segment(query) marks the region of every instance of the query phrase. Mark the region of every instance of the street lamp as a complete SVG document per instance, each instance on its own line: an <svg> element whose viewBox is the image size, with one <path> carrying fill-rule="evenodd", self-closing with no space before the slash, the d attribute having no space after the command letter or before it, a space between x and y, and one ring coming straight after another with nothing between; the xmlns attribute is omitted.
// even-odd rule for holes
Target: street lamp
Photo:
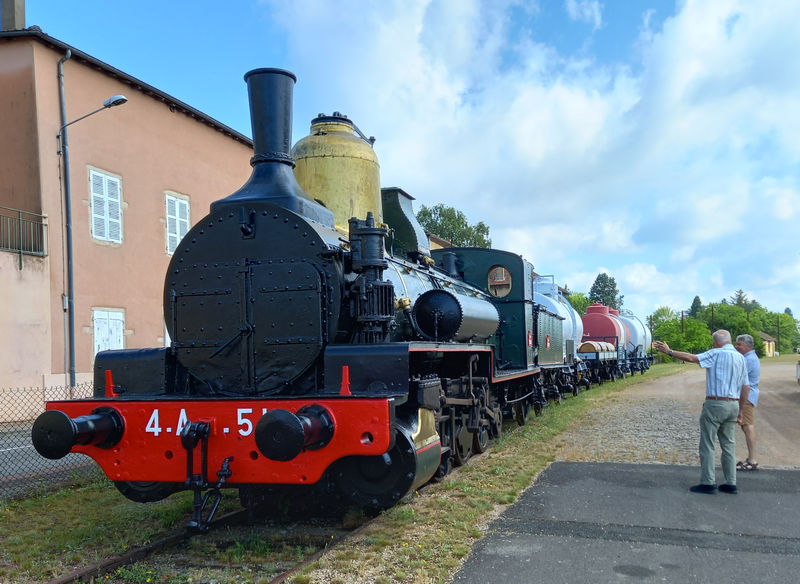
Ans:
<svg viewBox="0 0 800 584"><path fill-rule="evenodd" d="M67 127L90 116L109 108L127 103L127 98L123 95L115 95L105 100L101 107L69 122L66 121L66 114L63 63L71 57L71 50L67 49L65 56L58 61L58 70L61 112L61 123L57 139L59 139L60 148L58 152L63 158L65 221L65 233L67 253L67 271L68 287L66 301L64 308L68 316L68 347L69 377L70 387L74 387L76 383L74 335L74 291L71 198Z"/></svg>

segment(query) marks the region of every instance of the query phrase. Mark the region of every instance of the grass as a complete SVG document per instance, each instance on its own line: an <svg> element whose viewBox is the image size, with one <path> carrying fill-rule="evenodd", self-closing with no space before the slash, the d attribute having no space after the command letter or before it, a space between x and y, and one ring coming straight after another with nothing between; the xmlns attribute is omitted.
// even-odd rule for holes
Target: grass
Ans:
<svg viewBox="0 0 800 584"><path fill-rule="evenodd" d="M32 497L24 500L7 503L0 509L0 540L3 544L0 554L0 581L24 583L49 580L81 566L117 554L123 554L131 548L146 544L171 532L176 527L187 521L191 514L192 504L191 492L181 493L161 502L145 505L127 501L106 478L102 478L85 484L69 487L51 494ZM232 491L226 497L228 507L238 499ZM127 582L139 582L137 578L130 577Z"/></svg>
<svg viewBox="0 0 800 584"><path fill-rule="evenodd" d="M488 452L472 458L470 462L451 474L441 483L429 485L422 493L390 509L355 538L342 543L291 581L297 584L324 582L353 582L353 574L367 574L367 580L383 584L404 582L423 583L447 582L490 521L506 505L511 504L553 458L558 447L558 435L591 411L596 405L632 385L685 370L679 363L656 364L648 373L605 384L545 409L544 416L533 418L526 427L516 428L512 422ZM126 551L162 537L187 521L191 513L191 492L179 493L161 502L145 505L128 501L104 478L49 494L4 504L0 509L0 582L32 583L53 579L82 565ZM225 549L205 549L202 537L189 543L221 563L251 561L277 550L288 560L301 558L304 549L246 535ZM121 568L102 581L115 583L182 582L190 579L167 579L164 570L156 564L144 562ZM239 507L235 490L228 490L219 514Z"/></svg>

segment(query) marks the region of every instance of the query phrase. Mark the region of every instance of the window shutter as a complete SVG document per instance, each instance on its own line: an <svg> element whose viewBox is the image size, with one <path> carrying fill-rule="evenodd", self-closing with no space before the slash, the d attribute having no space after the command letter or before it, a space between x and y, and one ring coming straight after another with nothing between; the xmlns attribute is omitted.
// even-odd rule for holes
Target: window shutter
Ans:
<svg viewBox="0 0 800 584"><path fill-rule="evenodd" d="M122 238L121 203L120 181L107 175L106 180L108 204L108 239L121 244Z"/></svg>
<svg viewBox="0 0 800 584"><path fill-rule="evenodd" d="M94 344L94 353L101 351L113 349L120 349L124 348L124 334L125 322L124 313L119 311L112 311L100 310L94 309L93 314Z"/></svg>
<svg viewBox="0 0 800 584"><path fill-rule="evenodd" d="M185 200L170 195L166 195L166 211L167 233L167 253L173 254L180 241L188 232L190 223L189 218L189 202Z"/></svg>
<svg viewBox="0 0 800 584"><path fill-rule="evenodd" d="M94 238L118 243L122 243L122 217L121 184L120 179L91 169L90 173L92 234Z"/></svg>
<svg viewBox="0 0 800 584"><path fill-rule="evenodd" d="M105 219L106 213L106 205L104 189L104 180L101 174L91 171L91 195L92 217L92 236L99 239L107 239L106 223Z"/></svg>

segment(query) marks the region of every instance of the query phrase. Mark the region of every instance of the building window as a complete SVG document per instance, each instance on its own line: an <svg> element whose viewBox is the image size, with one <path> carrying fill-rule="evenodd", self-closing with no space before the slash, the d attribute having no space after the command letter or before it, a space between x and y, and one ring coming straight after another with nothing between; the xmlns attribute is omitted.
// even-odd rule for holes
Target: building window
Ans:
<svg viewBox="0 0 800 584"><path fill-rule="evenodd" d="M189 201L172 194L166 194L166 246L168 254L173 254L179 243L189 230L190 224L190 210Z"/></svg>
<svg viewBox="0 0 800 584"><path fill-rule="evenodd" d="M122 206L121 183L119 178L90 168L90 174L92 233L92 237L99 240L117 243L122 243Z"/></svg>
<svg viewBox="0 0 800 584"><path fill-rule="evenodd" d="M93 309L92 314L94 338L94 355L100 351L124 348L124 340L125 318L124 312L120 310L97 309Z"/></svg>

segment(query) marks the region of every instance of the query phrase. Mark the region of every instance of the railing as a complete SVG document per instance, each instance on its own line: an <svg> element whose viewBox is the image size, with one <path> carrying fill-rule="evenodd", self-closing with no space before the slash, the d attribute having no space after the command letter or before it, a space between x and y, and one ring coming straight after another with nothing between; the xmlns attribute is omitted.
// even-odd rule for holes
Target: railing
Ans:
<svg viewBox="0 0 800 584"><path fill-rule="evenodd" d="M23 255L31 255L43 257L47 255L47 231L46 216L11 208L0 206L0 250L19 253L19 269L23 269Z"/></svg>

